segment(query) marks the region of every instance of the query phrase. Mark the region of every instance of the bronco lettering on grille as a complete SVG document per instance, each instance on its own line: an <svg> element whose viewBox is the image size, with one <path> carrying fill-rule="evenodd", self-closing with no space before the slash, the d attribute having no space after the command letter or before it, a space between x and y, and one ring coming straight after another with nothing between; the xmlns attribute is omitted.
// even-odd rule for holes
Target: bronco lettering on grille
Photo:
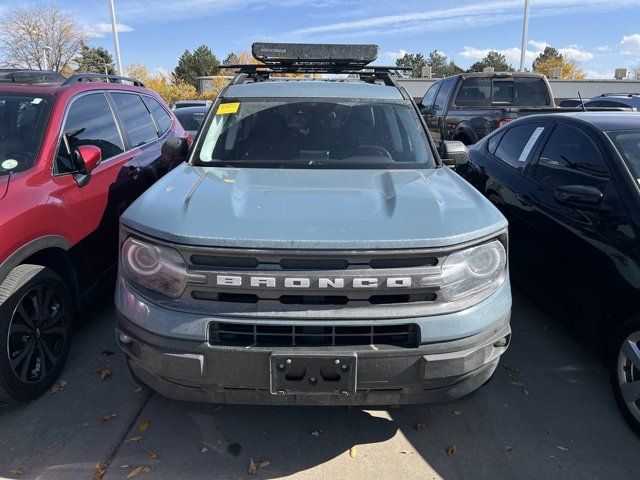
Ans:
<svg viewBox="0 0 640 480"><path fill-rule="evenodd" d="M321 277L316 279L304 277L287 277L281 278L281 287L295 289L343 289L349 287L356 289L373 289L383 286L390 288L410 288L413 282L411 277L393 277L387 278L367 277L348 279L336 277L329 278ZM247 286L251 288L277 288L279 282L277 277L261 276L216 275L216 284L220 286L242 287Z"/></svg>

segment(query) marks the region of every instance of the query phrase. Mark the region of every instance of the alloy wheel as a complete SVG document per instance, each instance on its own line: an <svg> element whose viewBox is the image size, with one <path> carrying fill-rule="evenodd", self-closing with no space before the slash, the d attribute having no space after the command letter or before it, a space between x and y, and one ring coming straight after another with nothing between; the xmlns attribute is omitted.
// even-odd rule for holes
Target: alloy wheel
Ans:
<svg viewBox="0 0 640 480"><path fill-rule="evenodd" d="M630 412L637 421L640 422L640 331L635 331L628 336L621 344L618 356L617 369L617 373L618 383L623 400Z"/></svg>
<svg viewBox="0 0 640 480"><path fill-rule="evenodd" d="M18 303L14 311L9 325L7 341L7 349L10 366L14 373L22 382L29 383L37 382L46 377L47 373L52 371L60 359L68 333L62 301L56 290L46 285L37 285L25 293Z"/></svg>

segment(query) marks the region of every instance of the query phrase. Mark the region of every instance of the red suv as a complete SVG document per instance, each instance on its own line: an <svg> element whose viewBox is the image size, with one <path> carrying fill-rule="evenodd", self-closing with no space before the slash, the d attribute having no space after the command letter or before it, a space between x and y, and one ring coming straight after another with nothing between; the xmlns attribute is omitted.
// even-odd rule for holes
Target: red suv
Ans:
<svg viewBox="0 0 640 480"><path fill-rule="evenodd" d="M52 72L0 70L0 401L29 400L44 392L52 385L63 366L68 352L75 313L88 304L102 287L113 283L118 250L118 218L128 205L161 176L185 158L190 140L169 108L159 96L134 80L107 75L81 74L66 78Z"/></svg>

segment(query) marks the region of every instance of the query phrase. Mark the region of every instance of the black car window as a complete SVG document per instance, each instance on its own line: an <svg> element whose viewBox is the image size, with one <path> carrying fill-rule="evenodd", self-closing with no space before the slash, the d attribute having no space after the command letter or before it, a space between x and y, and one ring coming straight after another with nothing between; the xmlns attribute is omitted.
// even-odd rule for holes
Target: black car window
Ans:
<svg viewBox="0 0 640 480"><path fill-rule="evenodd" d="M625 108L630 109L632 107L623 103L609 100L595 100L597 101L592 101L585 103L585 108L594 107L606 107Z"/></svg>
<svg viewBox="0 0 640 480"><path fill-rule="evenodd" d="M550 104L549 91L543 78L535 77L521 77L514 80L515 85L514 90L514 95L513 104L516 105L539 106L546 106Z"/></svg>
<svg viewBox="0 0 640 480"><path fill-rule="evenodd" d="M495 134L490 137L489 138L487 142L487 149L489 153L493 154L495 151L506 130L503 130Z"/></svg>
<svg viewBox="0 0 640 480"><path fill-rule="evenodd" d="M490 78L467 78L462 83L457 95L455 103L460 106L489 106L491 102L491 90L492 82Z"/></svg>
<svg viewBox="0 0 640 480"><path fill-rule="evenodd" d="M202 109L194 110L184 108L186 109L179 109L175 111L175 115L183 128L188 131L198 131L205 118L206 114L206 109Z"/></svg>
<svg viewBox="0 0 640 480"><path fill-rule="evenodd" d="M124 152L124 146L116 125L113 113L103 93L96 93L82 96L73 101L70 107L65 121L56 159L56 172L60 174L77 171L79 167L74 155L76 147L84 145L94 145L101 149L103 161Z"/></svg>
<svg viewBox="0 0 640 480"><path fill-rule="evenodd" d="M457 77L442 80L441 87L438 92L434 104L434 109L438 111L439 110L444 110L447 105L447 99L456 81Z"/></svg>
<svg viewBox="0 0 640 480"><path fill-rule="evenodd" d="M149 111L138 94L126 93L116 93L112 92L111 94L118 109L119 115L131 143L131 147L135 147L150 142L158 138L158 134L154 125Z"/></svg>
<svg viewBox="0 0 640 480"><path fill-rule="evenodd" d="M153 116L160 130L161 135L165 133L172 125L172 118L160 104L154 98L150 97L144 96L144 100L149 110Z"/></svg>
<svg viewBox="0 0 640 480"><path fill-rule="evenodd" d="M569 185L583 185L596 187L604 190L609 177L605 161L599 150L587 134L572 126L560 124L556 126L543 150L533 173L533 177L545 187L552 189L558 186Z"/></svg>
<svg viewBox="0 0 640 480"><path fill-rule="evenodd" d="M440 85L440 83L434 83L428 90L423 98L421 102L422 105L427 108L432 106L434 102L436 94Z"/></svg>
<svg viewBox="0 0 640 480"><path fill-rule="evenodd" d="M519 125L509 128L503 136L495 152L496 157L518 170L522 171L527 159L543 132L545 127L538 123L526 123L528 124Z"/></svg>

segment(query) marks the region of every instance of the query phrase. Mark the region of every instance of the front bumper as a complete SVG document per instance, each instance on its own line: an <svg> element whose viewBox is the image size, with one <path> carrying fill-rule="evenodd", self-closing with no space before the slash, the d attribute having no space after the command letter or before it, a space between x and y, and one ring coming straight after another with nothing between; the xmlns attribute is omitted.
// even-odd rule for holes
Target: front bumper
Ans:
<svg viewBox="0 0 640 480"><path fill-rule="evenodd" d="M167 397L182 400L218 403L321 405L383 405L407 403L427 403L451 400L467 395L483 384L495 371L500 356L509 345L510 335L509 316L502 319L480 333L462 339L423 345L417 348L371 347L317 347L273 348L212 346L206 341L193 341L161 336L140 327L118 312L117 338L128 359L128 363L132 373L138 380ZM355 353L357 357L357 387L355 393L350 395L307 394L271 394L270 358L272 354L295 354L311 355L320 353L338 356Z"/></svg>

